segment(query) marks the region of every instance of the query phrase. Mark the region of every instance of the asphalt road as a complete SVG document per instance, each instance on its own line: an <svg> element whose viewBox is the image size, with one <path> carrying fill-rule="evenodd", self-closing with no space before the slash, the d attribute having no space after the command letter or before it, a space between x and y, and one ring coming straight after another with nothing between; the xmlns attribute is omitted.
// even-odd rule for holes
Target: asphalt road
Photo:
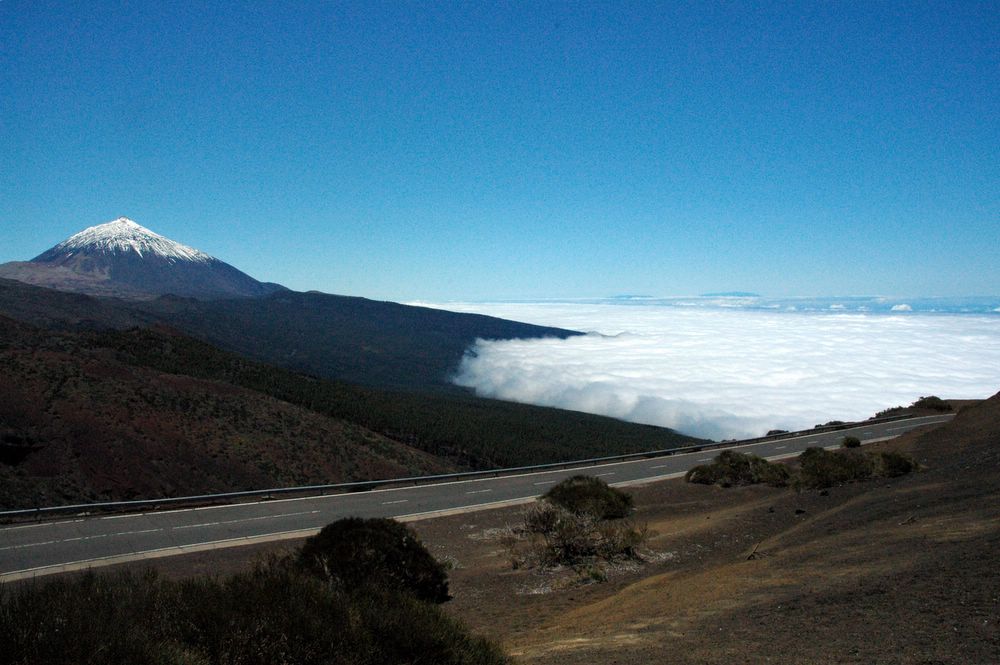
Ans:
<svg viewBox="0 0 1000 665"><path fill-rule="evenodd" d="M691 467L711 460L721 449L563 470L333 495L97 517L81 517L0 528L0 582L139 559L174 555L203 550L307 536L340 517L351 516L415 519L444 512L469 511L504 503L523 503L531 500L565 477L582 473L597 476L614 485L634 484L681 475ZM837 447L844 436L853 435L866 442L895 437L911 429L951 418L951 414L876 424L865 424L849 429L732 447L771 459L792 456L811 446Z"/></svg>

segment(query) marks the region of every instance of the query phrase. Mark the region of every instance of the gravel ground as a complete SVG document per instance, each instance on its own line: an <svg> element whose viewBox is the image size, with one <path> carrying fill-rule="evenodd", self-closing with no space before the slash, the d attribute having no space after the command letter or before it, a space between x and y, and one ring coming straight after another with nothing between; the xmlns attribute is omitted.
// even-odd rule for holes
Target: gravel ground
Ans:
<svg viewBox="0 0 1000 665"><path fill-rule="evenodd" d="M512 570L505 532L520 521L523 507L490 510L421 521L411 524L435 555L449 562L453 599L445 606L477 632L498 638L520 662L536 664L651 663L1000 663L1000 397L967 408L952 423L876 446L913 453L926 470L903 478L856 483L822 492L758 487L726 489L666 481L628 489L636 499L637 519L652 529L645 562L608 568L606 582L594 583L569 570ZM296 547L292 541L162 559L151 563L169 577L227 573L246 568L256 557Z"/></svg>

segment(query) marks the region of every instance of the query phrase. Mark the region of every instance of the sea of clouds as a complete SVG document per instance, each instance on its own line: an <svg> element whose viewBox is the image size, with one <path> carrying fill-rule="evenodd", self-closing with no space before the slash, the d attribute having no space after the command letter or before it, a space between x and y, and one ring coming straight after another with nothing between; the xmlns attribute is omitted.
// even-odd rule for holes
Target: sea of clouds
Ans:
<svg viewBox="0 0 1000 665"><path fill-rule="evenodd" d="M816 306L762 305L759 299L731 298L672 301L626 298L606 301L420 304L588 332L568 339L478 341L467 354L453 380L482 396L602 414L630 421L671 427L686 433L716 439L759 436L771 429L804 429L829 420L862 420L887 407L910 404L920 396L935 394L947 398L983 398L1000 391L1000 316L984 305L978 314L935 313L903 303L880 302L876 313L867 304L809 301Z"/></svg>

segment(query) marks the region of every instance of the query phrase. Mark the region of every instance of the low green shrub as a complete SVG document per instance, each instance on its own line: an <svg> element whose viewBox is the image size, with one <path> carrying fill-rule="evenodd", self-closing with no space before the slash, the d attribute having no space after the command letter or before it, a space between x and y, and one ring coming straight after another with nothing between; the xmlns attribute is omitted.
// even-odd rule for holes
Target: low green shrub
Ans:
<svg viewBox="0 0 1000 665"><path fill-rule="evenodd" d="M631 495L609 486L599 478L582 475L576 475L560 482L543 495L542 499L559 506L576 515L587 515L599 519L609 519L624 518L631 514L633 507L633 501Z"/></svg>
<svg viewBox="0 0 1000 665"><path fill-rule="evenodd" d="M727 450L720 453L711 464L695 466L686 473L685 478L687 482L706 484L717 484L725 487L756 484L762 483L778 487L787 485L790 477L789 469L784 465L771 463L759 456Z"/></svg>
<svg viewBox="0 0 1000 665"><path fill-rule="evenodd" d="M861 446L861 442L859 438L854 436L844 436L841 441L841 446L844 448L858 448Z"/></svg>
<svg viewBox="0 0 1000 665"><path fill-rule="evenodd" d="M303 568L350 592L362 587L379 586L392 590L410 592L418 599L439 603L449 600L447 576L443 566L429 553L412 530L403 524L387 518L360 518L353 517L339 520L326 526L317 534L307 539L298 554L298 561Z"/></svg>

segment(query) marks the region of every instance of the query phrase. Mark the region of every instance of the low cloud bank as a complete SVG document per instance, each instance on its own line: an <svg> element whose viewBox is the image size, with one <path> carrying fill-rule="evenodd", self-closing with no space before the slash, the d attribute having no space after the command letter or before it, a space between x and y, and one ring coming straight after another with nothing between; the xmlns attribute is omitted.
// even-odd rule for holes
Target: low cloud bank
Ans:
<svg viewBox="0 0 1000 665"><path fill-rule="evenodd" d="M591 331L585 336L567 339L480 341L468 353L453 381L483 396L601 414L636 422L659 425L714 439L757 436L771 429L805 429L826 421L863 419L884 408L910 403L920 396L934 394L949 398L982 398L1000 390L1000 326L994 315L866 314L828 314L640 307L611 304L546 303L446 304L444 308L492 315L539 324Z"/></svg>

